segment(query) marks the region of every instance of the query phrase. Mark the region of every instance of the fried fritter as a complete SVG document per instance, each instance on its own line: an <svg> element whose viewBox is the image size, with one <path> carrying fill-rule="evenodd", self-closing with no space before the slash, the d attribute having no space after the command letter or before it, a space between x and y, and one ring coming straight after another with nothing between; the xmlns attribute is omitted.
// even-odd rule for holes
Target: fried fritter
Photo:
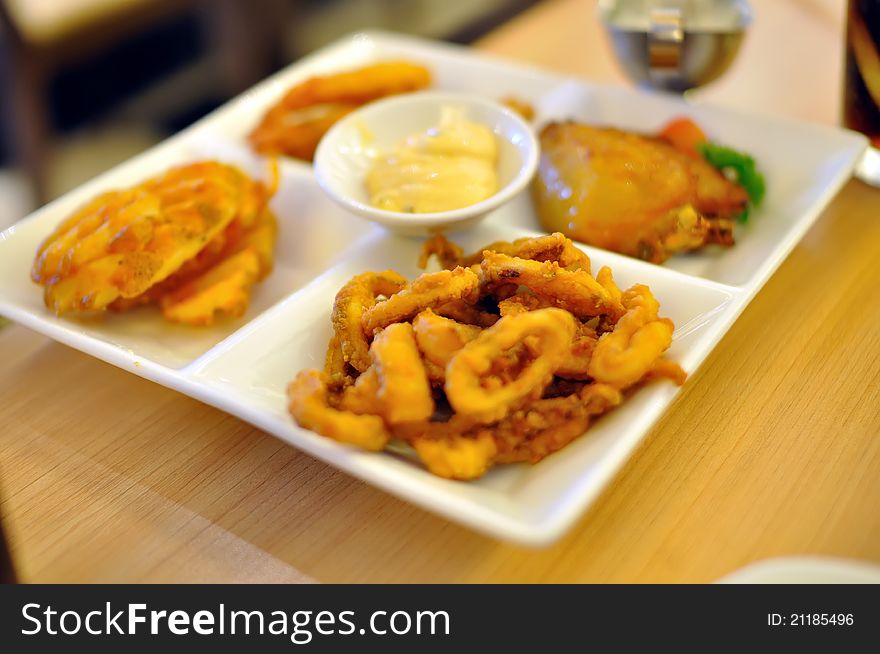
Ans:
<svg viewBox="0 0 880 654"><path fill-rule="evenodd" d="M360 69L324 76L311 77L290 89L278 103L269 109L258 126L251 132L249 139L254 149L263 154L282 154L311 162L318 143L329 128L345 115L368 102L388 96L426 88L431 82L430 72L424 67L404 61L392 61L374 64Z"/></svg>
<svg viewBox="0 0 880 654"><path fill-rule="evenodd" d="M102 194L84 205L58 226L39 248L31 273L32 279L43 286L46 305L58 314L73 312L101 312L109 307L120 310L155 301L204 274L215 264L246 249L251 249L258 259L257 279L270 271L276 228L275 219L266 206L274 189L252 180L237 168L211 161L204 161L173 168L134 187ZM229 306L239 307L241 302L228 302ZM224 303L215 299L214 306L221 307Z"/></svg>

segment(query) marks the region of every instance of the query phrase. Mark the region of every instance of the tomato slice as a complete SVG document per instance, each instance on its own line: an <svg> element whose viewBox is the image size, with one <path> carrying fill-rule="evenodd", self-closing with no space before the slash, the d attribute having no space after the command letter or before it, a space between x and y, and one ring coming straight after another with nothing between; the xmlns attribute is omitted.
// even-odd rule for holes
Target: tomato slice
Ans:
<svg viewBox="0 0 880 654"><path fill-rule="evenodd" d="M685 117L679 117L669 122L658 134L659 138L668 142L674 147L684 153L694 158L699 158L700 155L697 149L697 145L708 140L702 129L693 121L689 118Z"/></svg>

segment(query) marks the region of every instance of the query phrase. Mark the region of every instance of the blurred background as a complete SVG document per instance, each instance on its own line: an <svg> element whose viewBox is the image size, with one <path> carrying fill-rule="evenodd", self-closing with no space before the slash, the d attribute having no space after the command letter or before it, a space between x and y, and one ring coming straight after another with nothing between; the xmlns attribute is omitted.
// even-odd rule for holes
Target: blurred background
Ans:
<svg viewBox="0 0 880 654"><path fill-rule="evenodd" d="M541 0L0 0L0 177L0 229L29 213L32 209L160 141L194 121L279 68L349 32L362 29L384 29L467 44Z"/></svg>

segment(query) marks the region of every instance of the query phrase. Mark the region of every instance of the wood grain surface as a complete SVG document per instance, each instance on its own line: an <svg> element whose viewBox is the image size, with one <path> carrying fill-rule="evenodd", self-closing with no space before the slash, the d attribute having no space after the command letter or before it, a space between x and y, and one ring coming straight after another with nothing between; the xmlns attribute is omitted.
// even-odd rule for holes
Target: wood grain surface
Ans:
<svg viewBox="0 0 880 654"><path fill-rule="evenodd" d="M0 330L0 465L3 520L22 579L29 581L552 582L708 582L755 560L777 555L820 554L880 561L880 190L851 181L719 344L629 462L572 531L551 549L531 550L492 541L411 506L308 457L230 416L12 325ZM701 93L714 101L830 123L836 121L840 76L842 4L828 0L757 0L755 22L730 75ZM622 83L588 0L558 0L539 5L480 42L481 49L601 81ZM786 57L777 56L778 28L786 25Z"/></svg>

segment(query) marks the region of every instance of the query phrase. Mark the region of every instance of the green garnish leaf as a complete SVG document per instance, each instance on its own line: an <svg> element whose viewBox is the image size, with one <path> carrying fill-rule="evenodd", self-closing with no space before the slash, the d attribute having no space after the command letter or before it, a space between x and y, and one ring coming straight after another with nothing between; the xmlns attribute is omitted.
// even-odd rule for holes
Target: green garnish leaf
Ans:
<svg viewBox="0 0 880 654"><path fill-rule="evenodd" d="M696 145L698 150L703 158L711 165L724 173L732 173L735 182L744 188L754 206L758 207L763 200L766 190L764 177L758 170L754 160L751 156L737 151L729 147L709 142ZM741 222L747 222L749 211L748 206L745 211L736 218Z"/></svg>

